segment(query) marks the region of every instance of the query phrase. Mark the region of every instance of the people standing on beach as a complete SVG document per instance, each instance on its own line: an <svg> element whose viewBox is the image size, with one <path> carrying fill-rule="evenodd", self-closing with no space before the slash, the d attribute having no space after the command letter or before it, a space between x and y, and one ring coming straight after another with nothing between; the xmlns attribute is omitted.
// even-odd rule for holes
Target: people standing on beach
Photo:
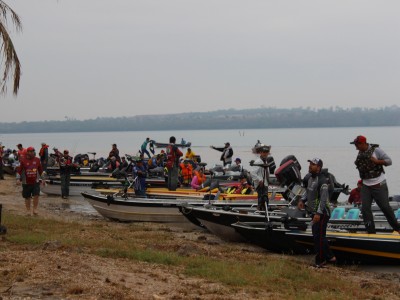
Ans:
<svg viewBox="0 0 400 300"><path fill-rule="evenodd" d="M71 174L72 169L76 166L73 163L73 159L70 155L69 157L69 152L67 149L63 151L63 155L58 156L58 161L60 169L61 189L61 195L63 199L67 199L69 196L69 190Z"/></svg>
<svg viewBox="0 0 400 300"><path fill-rule="evenodd" d="M266 210L266 202L268 202L268 195L269 173L269 168L267 159L269 155L270 151L270 146L264 146L259 149L260 155L258 159L254 161L255 168L250 172L253 183L256 190L258 194L258 202L257 209L261 211Z"/></svg>
<svg viewBox="0 0 400 300"><path fill-rule="evenodd" d="M392 229L400 233L400 226L389 203L389 196L385 173L383 167L392 165L392 159L376 144L368 144L365 136L359 135L349 144L354 144L358 153L355 163L362 181L361 193L362 209L362 215L368 233L376 233L375 225L371 208L373 199L384 214Z"/></svg>
<svg viewBox="0 0 400 300"><path fill-rule="evenodd" d="M312 220L312 231L314 243L315 255L315 267L319 268L323 267L327 262L332 263L336 262L336 258L330 249L326 236L327 225L330 218L329 197L329 178L324 175L321 171L323 166L323 161L319 158L314 158L309 161L309 172L312 176L307 176L308 178L305 183L306 193L300 201L299 207L305 207Z"/></svg>
<svg viewBox="0 0 400 300"><path fill-rule="evenodd" d="M140 151L142 155L143 154L144 155L145 154L149 157L147 158L151 158L151 156L147 149L147 145L150 143L150 139L148 136L145 141L142 143Z"/></svg>
<svg viewBox="0 0 400 300"><path fill-rule="evenodd" d="M45 143L43 143L45 142L41 143L41 149L39 151L39 157L44 171L46 172L47 170L48 159L49 155L48 150L49 146Z"/></svg>
<svg viewBox="0 0 400 300"><path fill-rule="evenodd" d="M171 191L175 191L177 187L178 183L179 160L179 158L184 155L183 154L175 144L177 139L173 136L171 136L169 140L169 144L166 148L167 159L166 163L166 167L168 171L168 180L167 185L169 190Z"/></svg>
<svg viewBox="0 0 400 300"><path fill-rule="evenodd" d="M40 185L41 177L43 173L43 169L39 158L35 156L35 149L32 147L28 147L26 150L26 154L24 158L20 161L20 165L17 171L17 184L22 184L22 195L25 200L25 204L26 210L28 215L31 215L31 200L33 197L33 207L32 214L37 216L37 211L39 200L40 189Z"/></svg>
<svg viewBox="0 0 400 300"><path fill-rule="evenodd" d="M18 150L17 149L18 157L18 161L21 162L25 157L27 153L27 149L23 148L22 144L18 144L17 146Z"/></svg>
<svg viewBox="0 0 400 300"><path fill-rule="evenodd" d="M112 157L115 157L116 161L121 162L121 160L119 154L119 149L117 148L117 144L113 143L115 144L112 144L112 148L110 152L109 153L108 160L111 160Z"/></svg>
<svg viewBox="0 0 400 300"><path fill-rule="evenodd" d="M223 163L223 165L224 167L231 164L232 162L233 150L229 142L226 142L224 147L217 147L211 146L212 149L222 152L220 159Z"/></svg>
<svg viewBox="0 0 400 300"><path fill-rule="evenodd" d="M353 205L354 206L361 206L362 203L361 198L361 194L362 180L358 180L357 185L357 187L351 190L348 200L348 203Z"/></svg>
<svg viewBox="0 0 400 300"><path fill-rule="evenodd" d="M3 164L4 147L4 146L0 143L0 180L4 180Z"/></svg>

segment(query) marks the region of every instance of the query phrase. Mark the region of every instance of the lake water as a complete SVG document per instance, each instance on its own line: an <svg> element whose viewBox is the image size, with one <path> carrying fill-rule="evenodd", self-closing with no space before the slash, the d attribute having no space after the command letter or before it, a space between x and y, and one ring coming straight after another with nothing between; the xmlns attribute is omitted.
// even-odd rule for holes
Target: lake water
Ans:
<svg viewBox="0 0 400 300"><path fill-rule="evenodd" d="M358 135L366 135L368 142L380 144L382 149L393 159L393 166L385 168L389 187L390 194L400 194L400 165L399 161L400 155L400 127L376 127L358 128L353 127L349 128L317 128L283 129L256 129L238 130L158 131L99 132L63 133L0 134L0 141L8 148L16 148L15 144L22 143L24 147L33 146L39 151L41 142L46 142L52 148L56 145L60 150L69 149L72 156L79 153L96 152L96 157L107 156L113 142L117 144L121 154L136 154L147 136L159 142L168 142L170 136L174 135L179 143L182 137L187 141L192 142L192 150L201 156L203 162L207 162L209 167L219 163L220 152L211 149L209 145L223 146L225 142L230 142L234 152L234 157L240 157L245 168L249 168L249 161L257 157L250 150L258 140L265 144L272 146L271 153L278 165L285 156L292 154L296 156L302 166L302 175L306 174L308 167L307 160L316 157L320 157L330 172L334 174L340 183L347 183L351 188L355 186L358 179L358 173L355 168L354 161L357 154L354 145L348 144ZM343 201L348 198L342 194L338 200ZM162 149L156 149L157 153Z"/></svg>

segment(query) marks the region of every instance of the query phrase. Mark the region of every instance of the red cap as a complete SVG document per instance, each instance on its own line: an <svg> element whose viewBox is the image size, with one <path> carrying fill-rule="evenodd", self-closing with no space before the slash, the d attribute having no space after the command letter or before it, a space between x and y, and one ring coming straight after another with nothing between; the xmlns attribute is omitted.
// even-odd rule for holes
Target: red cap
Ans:
<svg viewBox="0 0 400 300"><path fill-rule="evenodd" d="M31 146L27 148L27 151L35 151L34 147Z"/></svg>
<svg viewBox="0 0 400 300"><path fill-rule="evenodd" d="M350 144L355 144L366 143L367 141L366 137L361 135L357 136L353 141L354 142L350 142Z"/></svg>

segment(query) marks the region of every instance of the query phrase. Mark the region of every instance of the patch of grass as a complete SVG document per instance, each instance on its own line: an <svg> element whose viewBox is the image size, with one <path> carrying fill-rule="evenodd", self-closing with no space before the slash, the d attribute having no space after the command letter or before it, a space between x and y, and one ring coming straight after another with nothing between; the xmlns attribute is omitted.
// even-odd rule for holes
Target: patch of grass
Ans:
<svg viewBox="0 0 400 300"><path fill-rule="evenodd" d="M79 247L90 253L103 257L114 259L121 258L175 267L179 268L184 275L196 277L224 284L232 288L243 288L256 290L261 288L265 291L273 293L280 292L283 298L310 299L333 299L370 298L370 295L380 295L380 291L376 285L361 287L353 282L341 277L340 272L334 272L327 270L316 270L308 267L304 262L288 256L254 254L239 252L228 244L222 245L216 245L218 251L204 253L201 245L194 247L190 241L186 242L189 246L185 255L179 255L178 247L185 243L184 239L173 242L176 237L168 230L160 230L141 224L114 224L103 223L83 224L72 222L65 222L41 218L36 218L13 215L5 212L3 220L8 229L7 240L12 243L26 245L37 245L56 240L66 247ZM70 294L81 293L80 289L71 289ZM243 255L249 259L241 259L240 255Z"/></svg>

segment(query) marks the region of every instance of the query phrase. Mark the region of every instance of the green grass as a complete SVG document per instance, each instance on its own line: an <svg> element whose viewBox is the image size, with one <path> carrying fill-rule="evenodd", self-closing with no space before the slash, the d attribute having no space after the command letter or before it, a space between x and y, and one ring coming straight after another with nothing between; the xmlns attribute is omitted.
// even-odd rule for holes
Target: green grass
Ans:
<svg viewBox="0 0 400 300"><path fill-rule="evenodd" d="M192 245L193 251L186 255L180 255L177 251L177 242L172 243L173 235L169 230L159 230L155 228L150 228L143 224L123 224L113 223L111 227L107 222L88 224L82 224L75 222L65 222L47 219L18 216L5 212L3 218L3 224L9 229L6 237L9 242L20 245L29 246L37 246L49 241L57 240L64 247L78 247L89 253L108 258L116 259L121 258L173 267L177 267L183 275L201 278L215 282L219 282L232 288L246 288L255 290L261 287L266 291L275 292L280 291L283 297L301 299L333 299L370 298L370 294L375 294L375 299L379 299L379 287L371 287L363 288L344 278L340 277L340 273L320 272L308 267L304 262L293 257L281 255L266 255L260 258L260 254L240 253L247 256L247 260L241 260L238 253L231 255L234 250L228 245L218 251L225 254L204 253L202 248L195 248L196 244Z"/></svg>

